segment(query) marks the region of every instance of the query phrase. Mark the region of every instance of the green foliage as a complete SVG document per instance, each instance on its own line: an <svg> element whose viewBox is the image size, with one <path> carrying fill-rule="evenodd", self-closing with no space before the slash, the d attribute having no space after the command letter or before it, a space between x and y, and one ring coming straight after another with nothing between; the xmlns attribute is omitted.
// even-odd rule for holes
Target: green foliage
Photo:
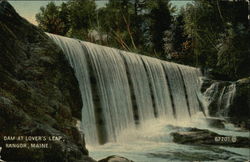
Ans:
<svg viewBox="0 0 250 162"><path fill-rule="evenodd" d="M94 0L71 0L58 7L53 3L49 3L46 7L42 7L40 12L36 15L39 26L46 31L49 32L90 41L122 49L129 51L138 52L145 54L157 55L160 54L162 58L166 58L162 54L164 54L164 43L163 39L165 30L169 29L173 19L172 13L174 12L174 8L170 5L169 0L150 0L146 1L140 0L110 0L104 8L97 9Z"/></svg>
<svg viewBox="0 0 250 162"><path fill-rule="evenodd" d="M61 35L66 35L71 37L75 37L83 39L87 37L88 31L95 25L96 19L95 21L96 16L95 14L96 6L94 1L92 0L71 0L66 3L62 3L60 6L56 6L54 2L50 2L46 7L42 7L40 8L40 12L36 15L36 19L38 23L38 26L47 32L48 32Z"/></svg>
<svg viewBox="0 0 250 162"><path fill-rule="evenodd" d="M116 47L127 50L131 50L131 48L136 48L133 41L133 33L134 33L131 28L133 19L133 14L134 14L131 1L125 0L118 1L112 0L110 0L108 4L107 4L105 8L101 8L97 11L98 13L98 27L96 30L107 35L108 39L106 43L107 43L107 45Z"/></svg>
<svg viewBox="0 0 250 162"><path fill-rule="evenodd" d="M172 21L172 13L173 9L170 4L168 0L150 0L146 1L138 0L122 0L118 1L114 0L110 0L106 7L98 10L98 17L99 31L104 33L108 35L108 40L107 45L135 52L139 52L144 54L149 53L154 54L158 53L163 54L163 39L165 30L169 29L170 25Z"/></svg>
<svg viewBox="0 0 250 162"><path fill-rule="evenodd" d="M164 39L164 32L169 29L170 29L170 25L172 22L172 18L169 7L169 1L167 0L159 0L155 1L151 1L151 6L149 9L149 15L148 13L149 21L149 27L150 31L151 39L153 46L154 51L162 53L163 52L164 42L163 37Z"/></svg>
<svg viewBox="0 0 250 162"><path fill-rule="evenodd" d="M194 4L189 4L186 8L184 19L185 23L185 30L188 35L192 39L193 53L195 55L196 61L196 65L212 67L216 65L216 54L218 50L217 47L218 39L220 35L220 33L224 31L224 25L219 13L217 6L217 4L213 1L196 0Z"/></svg>
<svg viewBox="0 0 250 162"><path fill-rule="evenodd" d="M215 73L219 76L224 76L219 79L238 79L249 75L249 68L245 68L247 64L246 63L249 59L249 51L247 47L249 43L249 32L246 28L247 20L247 3L243 1L238 1L234 2L214 0L210 1L202 0L195 0L194 4L190 4L186 7L184 16L185 26L185 31L186 33L192 41L193 54L197 66L201 66L205 68L212 68Z"/></svg>
<svg viewBox="0 0 250 162"><path fill-rule="evenodd" d="M42 7L40 8L40 12L36 15L36 19L38 23L39 27L48 32L56 34L65 35L69 29L70 23L69 25L68 12L67 6L64 2L60 7L56 6L54 2L50 2L46 7Z"/></svg>
<svg viewBox="0 0 250 162"><path fill-rule="evenodd" d="M92 27L96 25L96 15L95 11L96 9L96 5L94 1L92 0L70 0L67 4L67 5L69 12L70 23L71 27L71 31L68 35L68 36L73 37L77 37L83 39L87 37L88 32Z"/></svg>
<svg viewBox="0 0 250 162"><path fill-rule="evenodd" d="M109 0L105 7L97 9L94 0L71 0L57 7L54 3L49 3L46 7L42 7L40 12L36 16L39 26L45 31L89 41L133 52L135 52L176 62L206 68L212 68L214 72L220 75L224 75L228 78L235 79L249 75L249 68L244 68L249 60L249 51L247 47L249 42L249 31L246 29L248 24L247 13L247 3L244 1L231 1L209 0L195 0L176 14L176 8L171 6L170 0Z"/></svg>
<svg viewBox="0 0 250 162"><path fill-rule="evenodd" d="M250 62L250 51L249 47L250 37L250 33L243 25L239 25L235 27L230 27L223 36L221 40L221 43L219 48L218 55L217 70L226 75L231 79L237 79L245 77L250 75L250 66L248 65Z"/></svg>
<svg viewBox="0 0 250 162"><path fill-rule="evenodd" d="M184 9L182 8L179 14L176 16L175 17L174 21L171 26L170 29L165 31L164 44L164 49L166 54L168 58L169 59L175 62L182 63L180 64L194 65L194 59L192 55L191 41L185 33L184 26L185 28L184 15Z"/></svg>

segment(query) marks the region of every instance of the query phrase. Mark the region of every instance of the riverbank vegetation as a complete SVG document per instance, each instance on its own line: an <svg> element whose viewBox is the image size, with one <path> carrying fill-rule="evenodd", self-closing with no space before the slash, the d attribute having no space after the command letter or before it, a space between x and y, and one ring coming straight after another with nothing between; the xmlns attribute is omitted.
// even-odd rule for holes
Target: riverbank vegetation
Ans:
<svg viewBox="0 0 250 162"><path fill-rule="evenodd" d="M198 67L200 67L206 71L211 71L217 79L226 80L236 80L250 75L250 68L249 64L250 60L249 42L250 36L248 24L248 3L244 0L227 1L217 0L195 0L178 10L169 0L109 0L105 7L98 8L93 0L71 0L66 3L62 3L59 7L52 2L42 8L36 16L39 27L48 32L75 38L125 50L155 57L166 60Z"/></svg>

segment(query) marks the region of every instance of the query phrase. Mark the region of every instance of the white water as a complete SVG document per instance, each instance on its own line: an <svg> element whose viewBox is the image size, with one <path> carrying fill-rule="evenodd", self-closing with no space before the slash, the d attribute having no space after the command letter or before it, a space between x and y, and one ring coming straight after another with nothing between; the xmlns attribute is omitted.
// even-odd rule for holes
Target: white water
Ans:
<svg viewBox="0 0 250 162"><path fill-rule="evenodd" d="M154 118L154 111L152 101L149 84L149 80L148 80L146 71L143 65L143 63L139 55L137 55L130 53L126 52L122 52L122 54L127 65L131 80L138 109L138 112L141 123Z"/></svg>
<svg viewBox="0 0 250 162"><path fill-rule="evenodd" d="M236 84L234 83L230 83L232 84L225 86L221 84L226 84L224 83L215 82L206 90L204 94L208 103L208 105L218 97L217 102L217 109L218 107L217 114L218 116L227 117L228 115L228 111L229 107L232 103L236 92Z"/></svg>
<svg viewBox="0 0 250 162"><path fill-rule="evenodd" d="M210 104L216 96L216 95L218 92L219 83L217 82L213 83L209 88L208 87L204 93L205 97L206 95L206 99L208 103L209 104Z"/></svg>
<svg viewBox="0 0 250 162"><path fill-rule="evenodd" d="M226 100L225 109L226 110L224 114L224 116L228 116L228 111L229 107L232 103L235 96L236 90L236 85L237 84L233 83L229 86L228 87L227 92L224 97L224 100Z"/></svg>
<svg viewBox="0 0 250 162"><path fill-rule="evenodd" d="M230 152L225 148L181 145L173 143L170 133L183 130L183 127L194 127L204 129L209 129L223 135L239 135L233 130L221 130L209 128L205 120L198 101L200 83L198 78L202 75L198 69L173 63L165 62L160 60L97 45L90 43L67 38L49 34L49 35L62 49L74 70L79 83L83 101L82 116L82 124L86 138L86 143L92 157L99 159L112 155L120 155L139 162L156 161L158 162L187 160L188 161L196 159L205 160L221 159L246 160L246 156L236 154L240 150L232 148ZM229 101L227 103L231 102L234 92L233 87L228 90ZM135 115L138 115L139 123L136 126ZM95 82L90 82L90 78L95 78ZM98 145L98 141L106 144L102 145ZM243 132L244 136L249 132ZM243 151L249 151L249 149L243 149ZM132 104L135 102L136 106Z"/></svg>
<svg viewBox="0 0 250 162"><path fill-rule="evenodd" d="M86 145L90 152L90 156L98 160L106 157L112 155L118 155L133 160L137 162L149 162L156 161L154 162L181 161L219 161L225 159L224 161L246 161L250 158L249 155L249 148L221 147L223 146L207 146L197 145L197 146L177 144L173 142L170 133L174 132L183 131L187 127L193 127L201 129L208 129L222 135L235 136L242 136L246 137L249 136L249 132L244 131L242 132L238 132L232 129L223 131L218 129L210 128L202 118L197 117L196 120L192 120L188 122L182 122L170 123L163 120L150 121L150 123L145 123L146 127L142 127L141 129L133 130L128 130L119 135L126 136L126 142L108 143L104 145L98 146L94 146Z"/></svg>
<svg viewBox="0 0 250 162"><path fill-rule="evenodd" d="M112 142L116 141L116 138L121 131L125 128L133 127L134 125L132 108L132 104L130 94L129 85L124 62L121 56L117 54L117 50L110 48L101 48L97 45L90 43L85 42L81 42L84 47L87 48L87 52L85 54L89 57L91 61L91 65L94 70L93 71L97 80L98 93L99 93L102 110L105 125L107 133L107 141ZM83 114L83 118L87 115Z"/></svg>
<svg viewBox="0 0 250 162"><path fill-rule="evenodd" d="M174 118L185 121L190 120L190 116L200 111L196 95L199 88L198 77L202 75L197 69L190 67L162 61L155 59L119 50L59 36L48 34L62 49L70 62L71 66L75 69L77 79L78 79L84 104L82 114L84 131L86 135L86 142L92 145L101 138L101 143L117 141L118 135L125 129L136 129L134 115L138 117L141 128L145 122L153 120L157 117L174 122ZM96 85L90 84L90 77L94 77L96 81ZM93 102L93 96L98 95L99 99ZM132 96L135 96L135 101L136 106L132 104ZM95 86L95 92L91 91L91 86Z"/></svg>
<svg viewBox="0 0 250 162"><path fill-rule="evenodd" d="M190 118L190 114L189 116L187 101L186 99L184 85L181 74L178 68L178 65L173 63L163 63L164 69L167 77L169 81L170 89L171 93L173 97L174 108L177 120L189 120ZM197 78L198 80L198 75Z"/></svg>
<svg viewBox="0 0 250 162"><path fill-rule="evenodd" d="M200 109L199 103L197 99L194 99L198 97L199 90L200 88L200 84L198 78L197 80L197 76L201 76L202 75L199 69L193 68L193 70L189 70L190 67L184 66L179 66L180 69L184 79L184 83L186 88L188 100L190 108L190 112L192 116L193 115L201 110Z"/></svg>
<svg viewBox="0 0 250 162"><path fill-rule="evenodd" d="M70 65L74 68L76 77L77 77L79 83L80 91L85 93L81 93L83 105L82 112L82 114L85 114L84 118L82 118L82 123L85 125L82 128L84 132L89 132L84 134L87 142L88 140L90 144L91 143L96 144L98 140L96 125L96 122L94 112L93 96L92 96L90 80L87 63L85 52L80 42L76 40L64 37L51 34L47 34L58 44L61 44L60 48L61 47L66 57L69 61Z"/></svg>
<svg viewBox="0 0 250 162"><path fill-rule="evenodd" d="M170 94L168 85L162 63L160 60L154 58L148 57L144 57L142 58L145 64L146 70L148 71L149 79L150 82L152 87L152 91L153 95L158 100L155 100L155 105L158 117L163 119L166 118L171 121L172 120L174 119L173 112L173 108L171 102Z"/></svg>

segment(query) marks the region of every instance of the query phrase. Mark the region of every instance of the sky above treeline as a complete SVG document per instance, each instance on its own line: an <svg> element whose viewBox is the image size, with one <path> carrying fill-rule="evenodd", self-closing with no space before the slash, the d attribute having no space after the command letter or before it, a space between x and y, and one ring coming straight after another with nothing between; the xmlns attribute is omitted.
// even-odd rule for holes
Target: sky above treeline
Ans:
<svg viewBox="0 0 250 162"><path fill-rule="evenodd" d="M37 23L35 19L35 15L40 11L40 7L42 6L46 6L49 2L53 1L57 6L66 1L60 0L50 0L52 1L46 0L42 1L36 0L35 1L29 0L9 0L10 3L16 10L20 15L32 23L36 25ZM180 8L190 2L190 0L189 1L181 0L171 0L172 4L176 6L178 8ZM104 7L108 0L97 0L96 3L98 8L103 7Z"/></svg>

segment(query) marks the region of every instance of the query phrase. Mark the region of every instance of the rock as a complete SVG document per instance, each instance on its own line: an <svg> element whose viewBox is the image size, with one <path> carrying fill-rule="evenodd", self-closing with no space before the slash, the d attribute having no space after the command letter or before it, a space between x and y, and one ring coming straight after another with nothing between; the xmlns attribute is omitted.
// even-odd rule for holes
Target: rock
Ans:
<svg viewBox="0 0 250 162"><path fill-rule="evenodd" d="M99 161L97 162L134 162L132 160L126 159L126 158L114 155L112 156L110 156Z"/></svg>
<svg viewBox="0 0 250 162"><path fill-rule="evenodd" d="M250 132L250 119L235 118L227 118L227 121L233 124L235 124L233 125L242 129L249 130Z"/></svg>
<svg viewBox="0 0 250 162"><path fill-rule="evenodd" d="M246 78L240 79L237 81L237 84L242 85L246 84L250 84L250 77Z"/></svg>
<svg viewBox="0 0 250 162"><path fill-rule="evenodd" d="M19 16L11 5L6 1L1 1L0 5L0 96L0 146L2 147L1 158L7 161L95 161L89 157L83 137L77 129L75 124L76 119L81 120L81 114L82 102L77 80L74 75L74 71L69 65L59 47L54 44L45 33ZM43 136L48 138L54 136L62 137L62 140L56 141L47 141L49 148L45 149L24 148L20 149L7 148L5 143L11 143L24 142L30 144L29 142L16 140L8 141L2 140L7 136Z"/></svg>
<svg viewBox="0 0 250 162"><path fill-rule="evenodd" d="M163 151L155 153L151 153L147 156L152 157L166 159L165 161L180 161L178 162L185 161L210 161L236 161L238 162L243 161L247 161L247 159L245 158L239 157L239 155L215 146L208 146L205 145L201 146L195 146L196 149L200 151L191 151L187 149L176 150L172 150L168 152L167 151ZM212 151L214 153L210 154L208 153L208 151Z"/></svg>
<svg viewBox="0 0 250 162"><path fill-rule="evenodd" d="M171 136L173 136L173 141L180 144L200 145L219 145L224 146L241 147L248 148L250 145L250 136L249 138L245 137L236 137L226 136L220 135L214 132L207 130L200 129L196 128L190 128L183 131L175 132L171 133Z"/></svg>
<svg viewBox="0 0 250 162"><path fill-rule="evenodd" d="M213 80L212 80L206 77L202 77L201 80L202 80L201 89L202 94L203 93L215 82L217 81Z"/></svg>
<svg viewBox="0 0 250 162"><path fill-rule="evenodd" d="M245 120L249 119L250 115L250 77L246 78L244 78L236 82L236 91L233 102L230 106L229 117L234 118L240 118Z"/></svg>
<svg viewBox="0 0 250 162"><path fill-rule="evenodd" d="M203 93L207 101L208 105L209 115L214 117L227 116L227 111L231 101L230 97L234 95L233 91L231 87L232 83L227 81L212 81L209 83L213 83L205 90L203 90ZM203 85L202 87L204 87Z"/></svg>
<svg viewBox="0 0 250 162"><path fill-rule="evenodd" d="M210 117L206 118L206 120L207 121L209 126L211 127L218 128L225 128L225 125L224 124L226 121L222 119L217 118L213 118Z"/></svg>

